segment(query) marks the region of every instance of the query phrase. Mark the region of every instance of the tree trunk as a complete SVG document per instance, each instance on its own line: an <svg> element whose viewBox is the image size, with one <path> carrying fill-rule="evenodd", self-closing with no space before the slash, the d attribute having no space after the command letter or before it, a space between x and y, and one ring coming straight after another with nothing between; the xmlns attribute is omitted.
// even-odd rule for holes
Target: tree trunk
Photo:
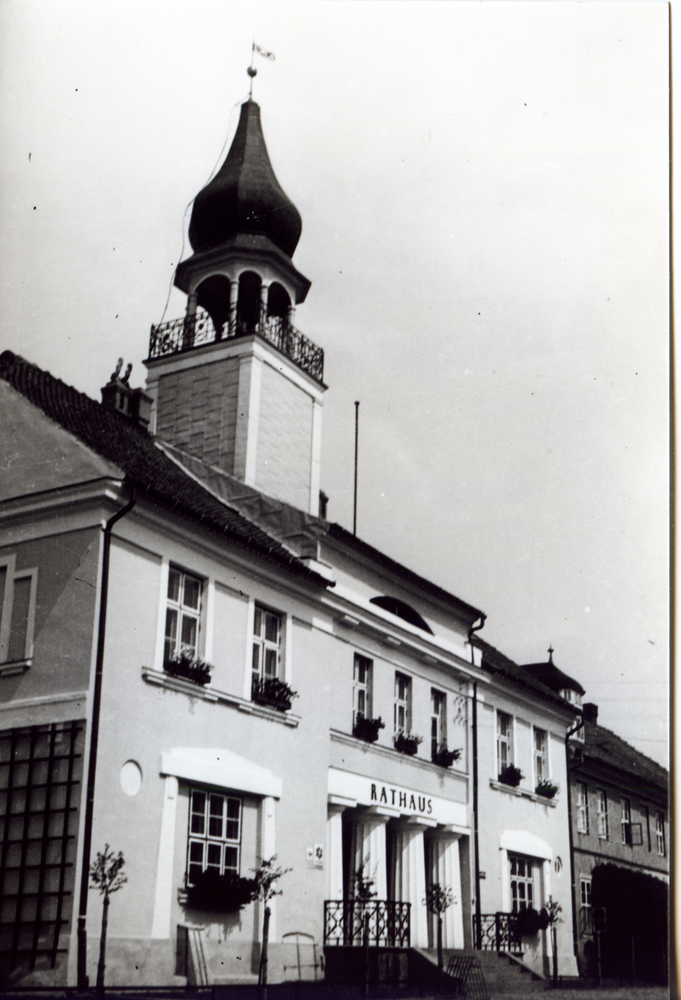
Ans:
<svg viewBox="0 0 681 1000"><path fill-rule="evenodd" d="M102 923L101 930L99 959L98 964L96 986L96 994L99 998L104 996L105 957L108 917L109 897L106 893L103 902Z"/></svg>
<svg viewBox="0 0 681 1000"><path fill-rule="evenodd" d="M261 957L259 971L259 993L263 1000L267 1000L267 973L268 951L269 922L270 920L270 908L266 905L264 911Z"/></svg>
<svg viewBox="0 0 681 1000"><path fill-rule="evenodd" d="M443 980L443 960L442 937L442 932L443 924L442 915L438 913L437 936L437 942L438 964L440 987L442 990Z"/></svg>
<svg viewBox="0 0 681 1000"><path fill-rule="evenodd" d="M557 938L557 930L554 924L551 928L553 958L553 980L554 988L557 984L558 974Z"/></svg>

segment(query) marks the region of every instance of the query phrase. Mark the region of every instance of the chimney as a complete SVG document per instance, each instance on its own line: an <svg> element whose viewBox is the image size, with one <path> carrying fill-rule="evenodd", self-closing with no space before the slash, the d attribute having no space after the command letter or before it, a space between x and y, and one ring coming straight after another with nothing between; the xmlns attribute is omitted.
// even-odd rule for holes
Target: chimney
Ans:
<svg viewBox="0 0 681 1000"><path fill-rule="evenodd" d="M127 418L133 423L146 430L150 421L152 400L141 388L133 389L129 386L129 379L132 369L132 363L128 364L125 375L121 377L120 373L124 360L120 357L115 372L111 375L109 383L101 389L102 399L102 406L114 410Z"/></svg>
<svg viewBox="0 0 681 1000"><path fill-rule="evenodd" d="M597 723L598 719L598 706L594 703L585 703L583 706L583 717L585 722L590 723Z"/></svg>

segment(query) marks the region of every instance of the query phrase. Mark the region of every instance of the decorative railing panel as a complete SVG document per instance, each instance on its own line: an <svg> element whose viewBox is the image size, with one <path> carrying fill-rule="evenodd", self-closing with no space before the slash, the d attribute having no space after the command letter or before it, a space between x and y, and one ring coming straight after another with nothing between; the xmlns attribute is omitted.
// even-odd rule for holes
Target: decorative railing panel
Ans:
<svg viewBox="0 0 681 1000"><path fill-rule="evenodd" d="M515 914L496 911L494 914L480 914L481 934L481 941L480 946L481 950L494 951L518 952L522 950L522 946L520 930Z"/></svg>
<svg viewBox="0 0 681 1000"><path fill-rule="evenodd" d="M150 359L171 355L225 339L257 333L278 349L300 368L318 381L323 381L324 352L282 317L270 317L254 325L239 321L224 326L221 331L217 331L210 316L205 312L197 312L196 316L177 319L151 327L149 350Z"/></svg>
<svg viewBox="0 0 681 1000"><path fill-rule="evenodd" d="M368 931L369 945L388 947L410 947L410 903L381 900L371 900L365 903L354 899L340 901L325 901L324 924L324 945L361 946L364 942L365 929Z"/></svg>

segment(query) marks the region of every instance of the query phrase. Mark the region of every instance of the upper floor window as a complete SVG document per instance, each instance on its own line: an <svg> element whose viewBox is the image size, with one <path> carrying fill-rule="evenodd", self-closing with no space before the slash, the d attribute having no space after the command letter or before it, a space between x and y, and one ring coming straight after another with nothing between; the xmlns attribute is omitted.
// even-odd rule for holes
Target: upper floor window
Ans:
<svg viewBox="0 0 681 1000"><path fill-rule="evenodd" d="M533 908L533 869L531 859L520 856L509 854L511 885L512 912L517 913L525 909Z"/></svg>
<svg viewBox="0 0 681 1000"><path fill-rule="evenodd" d="M577 828L578 832L585 833L589 832L588 790L586 783L577 783Z"/></svg>
<svg viewBox="0 0 681 1000"><path fill-rule="evenodd" d="M497 711L497 771L500 775L508 765L513 763L513 717L503 712Z"/></svg>
<svg viewBox="0 0 681 1000"><path fill-rule="evenodd" d="M168 661L179 653L185 653L193 657L197 657L198 649L202 586L200 579L171 566L169 570L165 635L164 659Z"/></svg>
<svg viewBox="0 0 681 1000"><path fill-rule="evenodd" d="M645 823L647 840L648 851L652 851L650 820L649 807L642 807L641 811L643 822Z"/></svg>
<svg viewBox="0 0 681 1000"><path fill-rule="evenodd" d="M210 868L218 874L239 873L242 808L242 799L206 790L192 789L190 799L189 834L187 871L188 883L193 885L198 875Z"/></svg>
<svg viewBox="0 0 681 1000"><path fill-rule="evenodd" d="M548 753L547 749L548 735L546 731L534 728L534 755L535 779L537 783L548 778Z"/></svg>
<svg viewBox="0 0 681 1000"><path fill-rule="evenodd" d="M631 810L630 802L628 799L622 798L621 803L621 817L622 843L628 845L632 844Z"/></svg>
<svg viewBox="0 0 681 1000"><path fill-rule="evenodd" d="M602 839L608 839L609 834L608 823L608 808L607 795L604 790L599 789L597 793L598 797L598 809L597 813L598 825L598 837Z"/></svg>
<svg viewBox="0 0 681 1000"><path fill-rule="evenodd" d="M394 730L395 734L409 734L411 726L411 678L396 671L395 678L394 711Z"/></svg>
<svg viewBox="0 0 681 1000"><path fill-rule="evenodd" d="M580 925L580 934L584 935L592 932L592 914L591 893L592 885L591 878L582 876L580 879L580 913L579 917Z"/></svg>
<svg viewBox="0 0 681 1000"><path fill-rule="evenodd" d="M446 727L446 694L435 689L431 689L431 757L434 758L440 748L446 745L447 736Z"/></svg>
<svg viewBox="0 0 681 1000"><path fill-rule="evenodd" d="M282 616L278 614L256 605L254 612L253 644L252 653L252 678L254 684L260 681L279 677L281 660L282 630Z"/></svg>
<svg viewBox="0 0 681 1000"><path fill-rule="evenodd" d="M353 725L356 724L358 713L367 719L372 718L371 692L373 660L356 653L354 657L353 680Z"/></svg>
<svg viewBox="0 0 681 1000"><path fill-rule="evenodd" d="M561 689L560 696L571 704L581 707L582 703L582 695L572 689Z"/></svg>
<svg viewBox="0 0 681 1000"><path fill-rule="evenodd" d="M666 852L665 845L664 814L658 811L656 814L656 828L657 854L660 856L665 856Z"/></svg>
<svg viewBox="0 0 681 1000"><path fill-rule="evenodd" d="M0 560L0 663L23 661L30 659L32 655L34 618L37 581L37 569L16 570L16 557L13 555Z"/></svg>

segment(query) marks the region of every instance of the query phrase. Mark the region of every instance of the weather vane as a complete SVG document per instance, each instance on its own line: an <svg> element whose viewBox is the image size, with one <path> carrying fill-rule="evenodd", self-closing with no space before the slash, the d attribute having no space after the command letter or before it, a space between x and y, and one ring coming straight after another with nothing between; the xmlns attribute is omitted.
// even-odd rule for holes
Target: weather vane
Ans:
<svg viewBox="0 0 681 1000"><path fill-rule="evenodd" d="M253 41L252 46L252 52L251 65L247 68L247 72L250 78L250 86L249 99L252 99L253 85L253 80L257 73L257 69L254 65L255 54L257 53L267 60L274 61L276 57L272 52L264 50Z"/></svg>

